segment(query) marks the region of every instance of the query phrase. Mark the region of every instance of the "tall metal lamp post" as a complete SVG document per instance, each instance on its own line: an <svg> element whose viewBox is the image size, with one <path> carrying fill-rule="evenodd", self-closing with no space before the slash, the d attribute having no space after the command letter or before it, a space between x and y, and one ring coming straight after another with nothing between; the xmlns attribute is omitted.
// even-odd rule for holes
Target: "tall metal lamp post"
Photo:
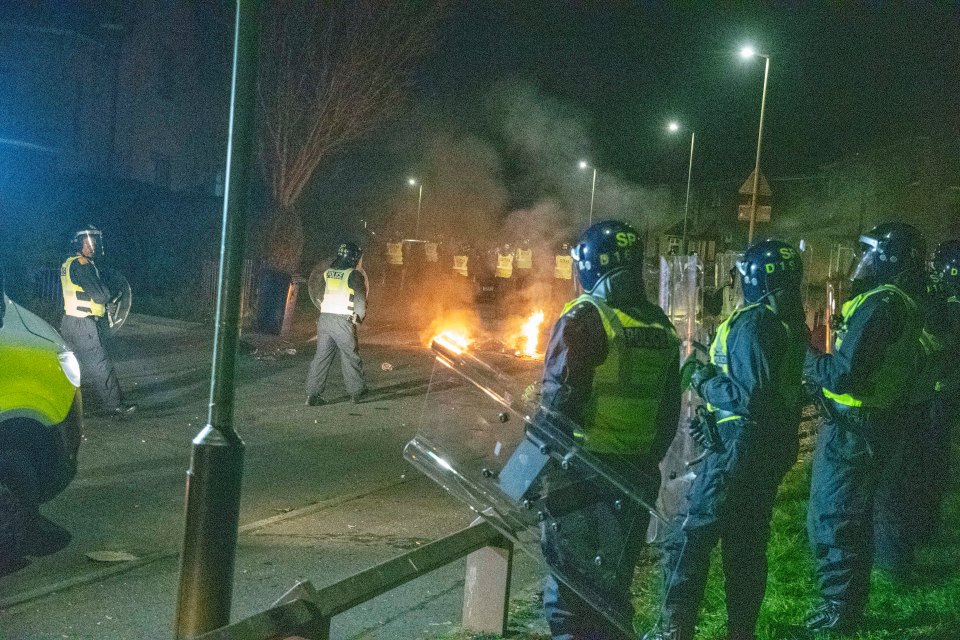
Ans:
<svg viewBox="0 0 960 640"><path fill-rule="evenodd" d="M411 186L418 186L418 196L416 220L416 224L414 237L419 239L419 234L421 210L423 187L423 183L414 178L409 178L407 183Z"/></svg>
<svg viewBox="0 0 960 640"><path fill-rule="evenodd" d="M695 141L695 131L691 130L689 159L688 164L688 171L684 212L684 217L681 248L682 254L686 255L688 251L687 243L688 227L688 220L693 159L694 155ZM681 125L677 122L673 121L668 124L668 129L671 133L675 133L681 130Z"/></svg>
<svg viewBox="0 0 960 640"><path fill-rule="evenodd" d="M764 120L766 96L770 64L770 57L758 52L751 46L744 46L740 52L740 56L745 59L750 59L756 56L765 58L764 76L756 153L754 175L748 233L748 245L752 244L755 223L758 198L760 160Z"/></svg>
<svg viewBox="0 0 960 640"><path fill-rule="evenodd" d="M578 167L582 170L592 169L593 173L592 178L592 182L590 204L588 219L588 226L592 226L592 219L594 207L595 191L597 172L596 167L592 167L587 161L581 160Z"/></svg>
<svg viewBox="0 0 960 640"><path fill-rule="evenodd" d="M234 427L234 393L243 265L244 239L253 148L261 0L236 0L230 111L223 206L220 263L208 418L206 427L194 438L186 489L185 526L174 632L176 640L185 640L227 625L230 619L244 452L244 444Z"/></svg>

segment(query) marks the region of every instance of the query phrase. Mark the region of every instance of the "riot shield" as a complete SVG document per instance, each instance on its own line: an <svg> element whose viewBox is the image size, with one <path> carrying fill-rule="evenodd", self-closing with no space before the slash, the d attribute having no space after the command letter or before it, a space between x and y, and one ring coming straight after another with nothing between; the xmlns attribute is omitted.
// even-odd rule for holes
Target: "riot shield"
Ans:
<svg viewBox="0 0 960 640"><path fill-rule="evenodd" d="M658 480L656 467L646 468L636 459L589 452L574 435L581 430L568 419L539 405L534 381L540 377L540 365L486 353L483 359L468 351L464 342L442 334L432 342L436 361L418 434L405 447L405 457L418 469L478 513L530 555L545 560L551 573L622 631L633 637L629 587L650 517L665 518L652 505ZM501 369L485 361L500 358Z"/></svg>
<svg viewBox="0 0 960 640"><path fill-rule="evenodd" d="M115 333L123 326L129 315L132 303L132 291L129 283L125 277L117 271L104 268L101 272L101 278L112 296L106 307L106 317L109 330Z"/></svg>
<svg viewBox="0 0 960 640"><path fill-rule="evenodd" d="M671 321L681 339L681 362L693 356L705 361L709 358L704 345L709 339L703 321L702 306L702 290L703 268L697 256L660 257L659 288L658 303ZM671 521L687 510L687 496L696 476L696 466L703 458L703 452L690 435L689 428L701 402L694 392L686 389L681 397L681 410L678 428L670 447L660 464L661 482L656 506ZM669 530L660 519L651 519L647 536L648 542L663 542Z"/></svg>

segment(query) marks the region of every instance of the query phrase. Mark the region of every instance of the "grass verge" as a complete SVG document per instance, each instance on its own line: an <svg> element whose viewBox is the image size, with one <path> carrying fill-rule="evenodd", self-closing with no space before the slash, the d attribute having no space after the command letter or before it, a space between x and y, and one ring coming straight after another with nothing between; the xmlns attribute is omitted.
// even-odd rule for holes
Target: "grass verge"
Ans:
<svg viewBox="0 0 960 640"><path fill-rule="evenodd" d="M857 634L829 636L847 640L960 640L960 492L960 465L955 465L949 494L944 510L944 523L940 533L932 543L918 552L915 576L910 585L897 585L880 572L874 572L870 604L865 628ZM768 550L770 571L767 591L757 630L758 640L784 640L809 638L800 625L817 599L805 526L810 477L810 451L812 447L812 431L807 431L801 458L786 478L779 492ZM649 549L641 561L634 583L634 594L637 613L635 624L638 631L650 628L656 619L660 596L660 573L655 553ZM725 635L725 608L719 554L715 550L706 595L700 614L697 640L723 639ZM511 622L507 637L522 640L542 640L548 637L538 630L544 627L537 597L533 594L515 599L511 606ZM460 632L441 636L445 640L488 640L500 636L479 635Z"/></svg>

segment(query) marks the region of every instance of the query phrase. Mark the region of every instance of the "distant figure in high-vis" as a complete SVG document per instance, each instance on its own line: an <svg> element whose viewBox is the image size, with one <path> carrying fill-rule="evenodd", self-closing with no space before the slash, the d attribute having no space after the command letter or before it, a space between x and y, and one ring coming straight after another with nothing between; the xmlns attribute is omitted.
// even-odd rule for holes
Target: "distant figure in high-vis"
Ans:
<svg viewBox="0 0 960 640"><path fill-rule="evenodd" d="M63 263L60 275L64 304L64 316L61 323L61 333L66 343L80 362L82 381L94 390L104 411L119 416L132 413L137 406L125 403L114 366L105 349L102 337L103 326L108 306L113 303L110 292L101 279L93 258L103 255L102 232L93 225L88 225L74 233L72 244L76 253Z"/></svg>
<svg viewBox="0 0 960 640"><path fill-rule="evenodd" d="M340 245L336 259L331 267L324 274L324 284L317 327L317 352L311 363L306 382L307 406L319 406L325 404L322 395L333 360L339 350L344 384L354 403L358 403L367 393L362 361L359 352L356 326L364 320L366 313L367 280L361 269L361 250L358 245L348 242Z"/></svg>

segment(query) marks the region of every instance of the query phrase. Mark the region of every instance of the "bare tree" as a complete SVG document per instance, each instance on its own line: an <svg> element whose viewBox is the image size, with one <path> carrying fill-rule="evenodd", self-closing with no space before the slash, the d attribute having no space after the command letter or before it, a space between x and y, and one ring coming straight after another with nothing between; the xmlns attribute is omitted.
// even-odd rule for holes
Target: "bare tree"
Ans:
<svg viewBox="0 0 960 640"><path fill-rule="evenodd" d="M296 205L319 165L338 149L396 113L403 103L414 66L426 50L446 2L412 2L403 0L277 0L271 3L262 46L259 98L262 112L262 157L270 186L272 201L267 224L266 260L276 268L291 271L298 269L303 245L303 214Z"/></svg>

